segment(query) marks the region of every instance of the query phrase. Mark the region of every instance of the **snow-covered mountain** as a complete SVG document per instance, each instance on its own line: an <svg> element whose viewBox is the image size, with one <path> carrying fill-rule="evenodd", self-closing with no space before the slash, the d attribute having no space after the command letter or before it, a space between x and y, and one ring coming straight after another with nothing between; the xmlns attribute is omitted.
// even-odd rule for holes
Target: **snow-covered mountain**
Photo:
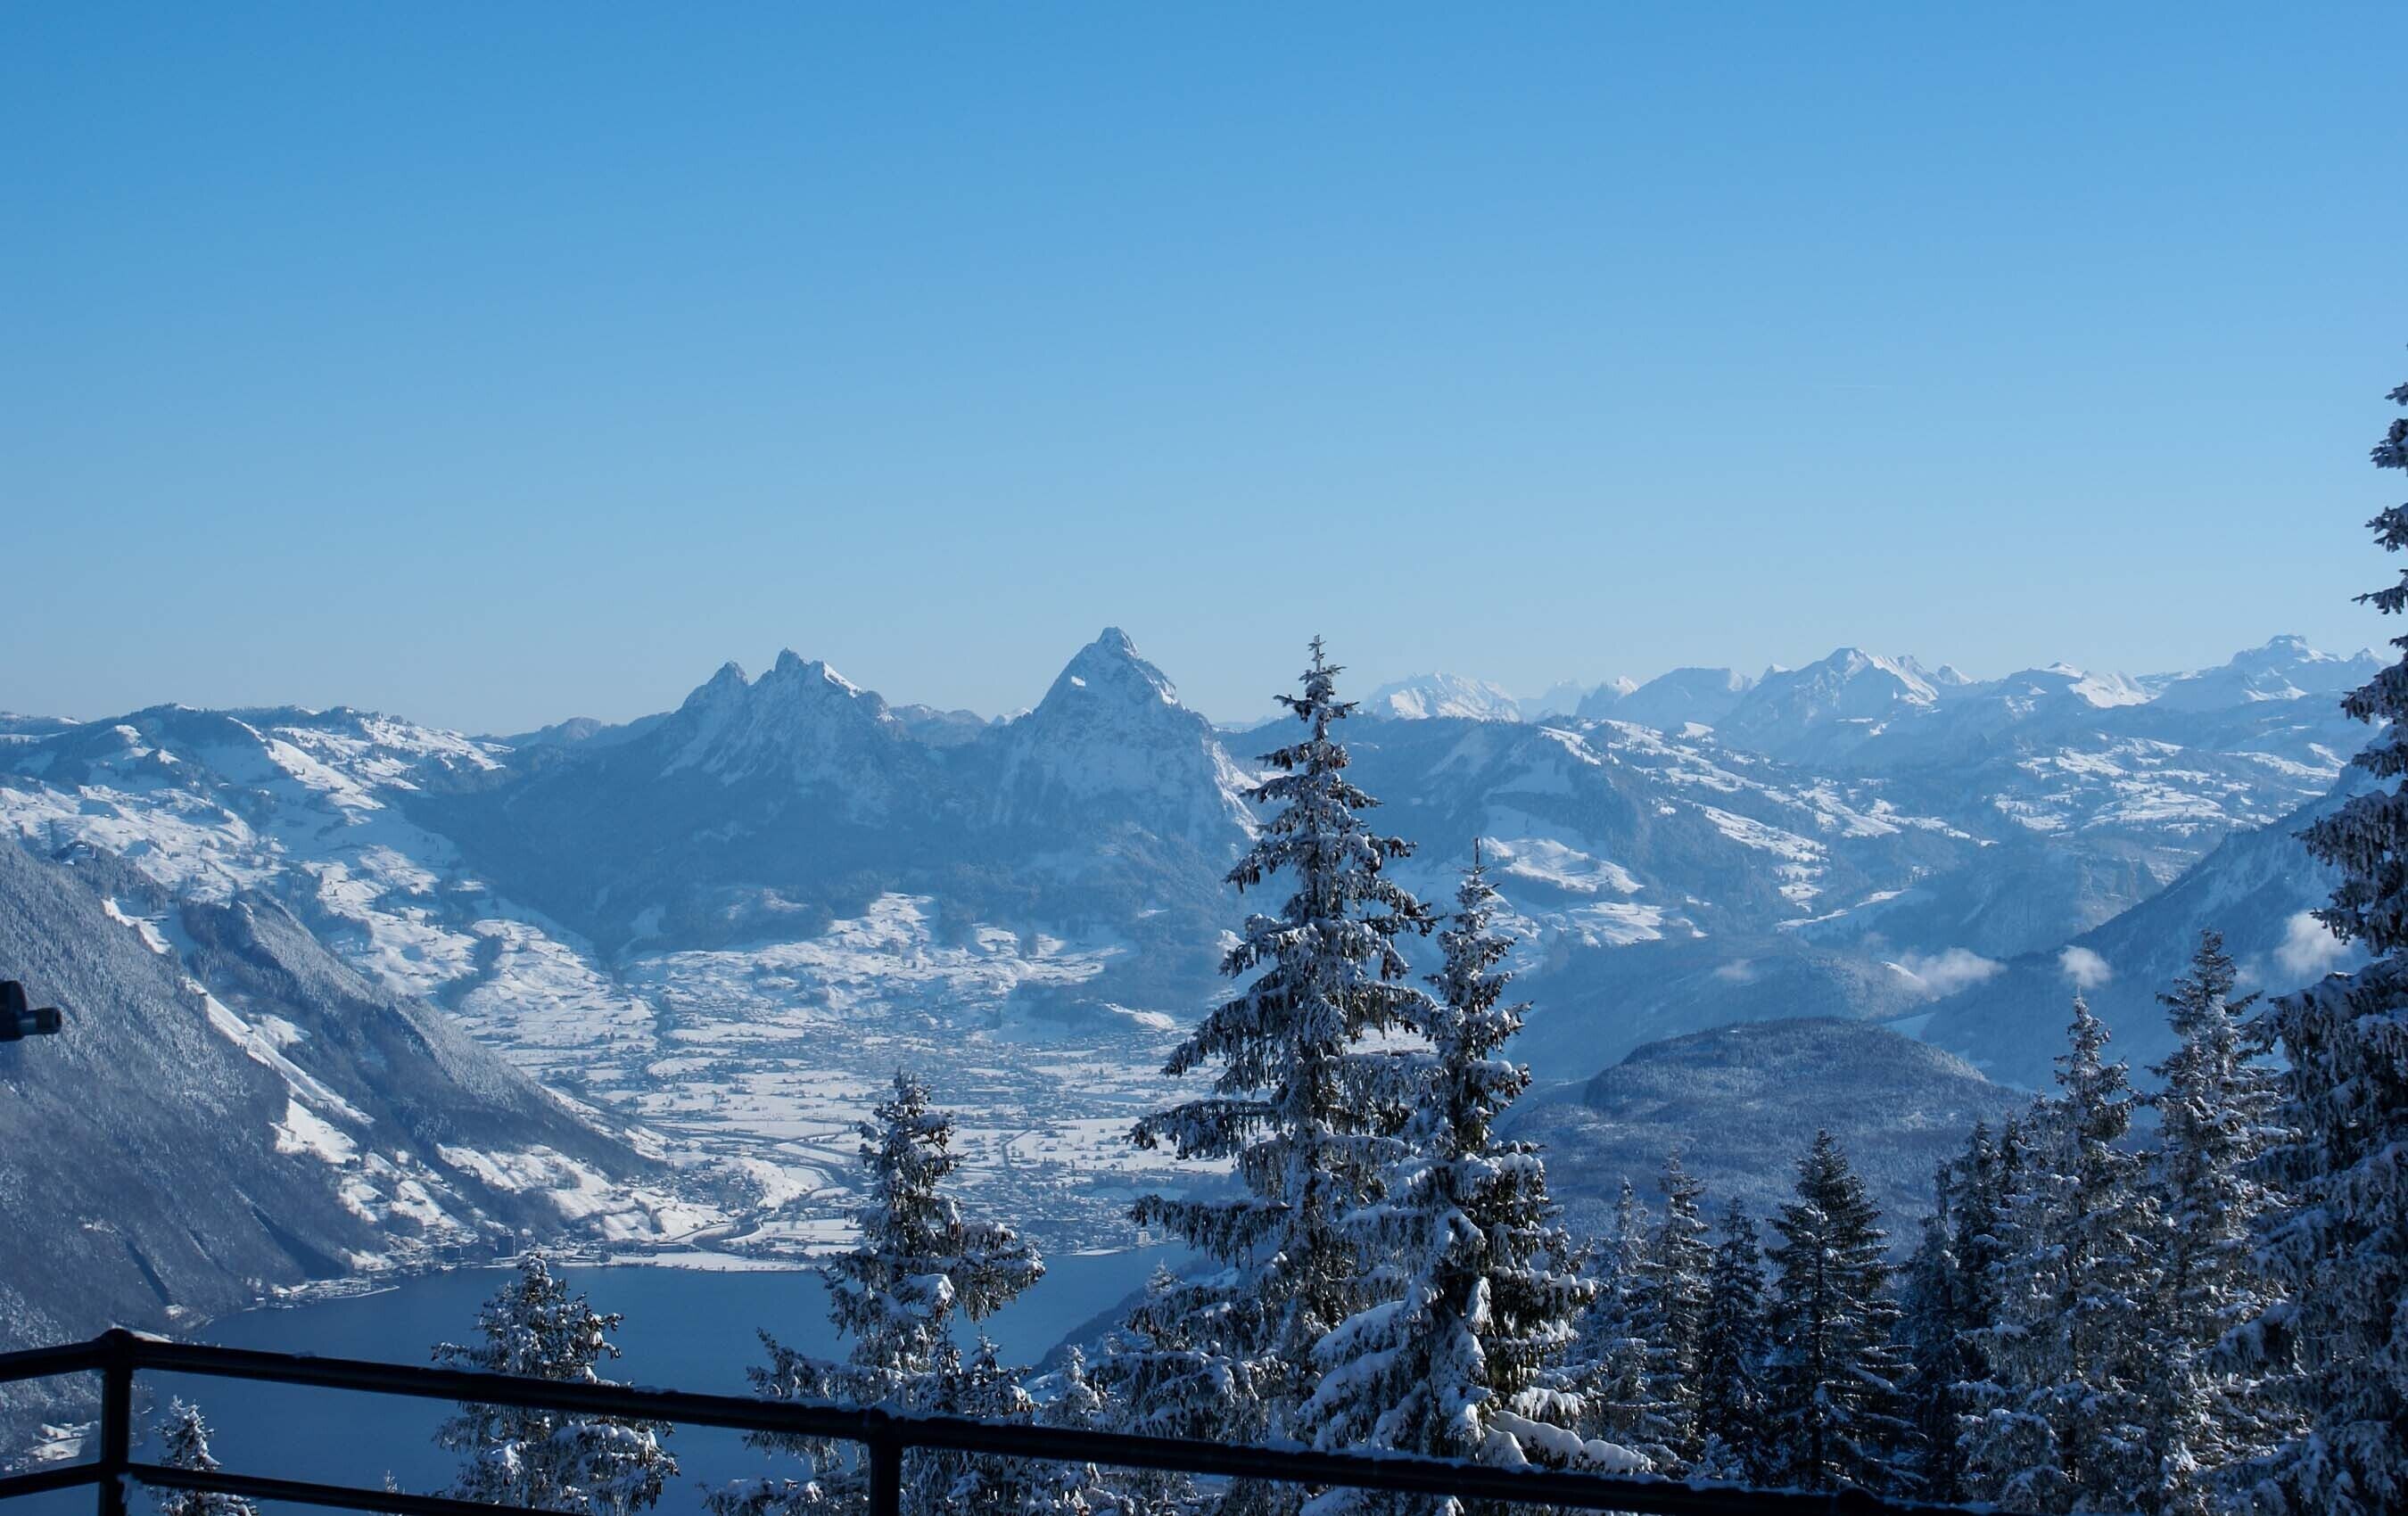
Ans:
<svg viewBox="0 0 2408 1516"><path fill-rule="evenodd" d="M1118 818L1155 835L1181 838L1216 857L1236 846L1253 822L1244 796L1253 780L1226 754L1207 720L1181 704L1175 688L1119 628L1109 628L1075 655L1034 710L1005 723L992 737L994 819L1013 825L1077 832L1104 818Z"/></svg>
<svg viewBox="0 0 2408 1516"><path fill-rule="evenodd" d="M1692 723L1713 727L1726 719L1753 687L1754 680L1730 669L1684 666L1625 691L1615 684L1602 687L1581 705L1577 713L1584 717L1617 720L1678 734Z"/></svg>
<svg viewBox="0 0 2408 1516"><path fill-rule="evenodd" d="M1523 702L1497 684L1446 673L1422 674L1381 686L1363 700L1361 708L1367 715L1408 720L1444 718L1509 722L1524 720Z"/></svg>
<svg viewBox="0 0 2408 1516"><path fill-rule="evenodd" d="M2089 931L1997 965L1937 1004L1919 1034L1965 1055L1994 1077L2037 1086L2048 1080L2074 993L2081 993L2115 1033L2113 1052L2142 1071L2172 1051L2175 1042L2155 996L2185 971L2202 930L2219 931L2237 965L2243 990L2280 994L2362 964L2363 955L2335 939L2310 913L2327 902L2337 879L2307 855L2296 834L2367 783L2354 769L2329 794L2262 827L2233 833L2170 886Z"/></svg>
<svg viewBox="0 0 2408 1516"><path fill-rule="evenodd" d="M2260 702L2333 697L2368 681L2382 666L2382 660L2369 649L2344 658L2317 651L2296 635L2278 636L2258 648L2241 652L2222 666L2176 676L2158 676L2148 682L2156 686L2155 702L2165 710L2196 712L2222 710Z"/></svg>
<svg viewBox="0 0 2408 1516"><path fill-rule="evenodd" d="M1941 708L1941 692L1913 659L1874 654L1854 648L1843 648L1802 669L1769 669L1715 726L1719 735L1733 744L1793 761L1833 761L1879 736L1893 723L1927 716Z"/></svg>
<svg viewBox="0 0 2408 1516"><path fill-rule="evenodd" d="M688 697L677 713L640 741L668 750L663 777L691 769L710 776L724 786L764 782L828 795L853 820L872 821L886 814L921 755L906 728L877 694L857 687L825 664L786 651L758 680L748 681L742 669L731 662Z"/></svg>

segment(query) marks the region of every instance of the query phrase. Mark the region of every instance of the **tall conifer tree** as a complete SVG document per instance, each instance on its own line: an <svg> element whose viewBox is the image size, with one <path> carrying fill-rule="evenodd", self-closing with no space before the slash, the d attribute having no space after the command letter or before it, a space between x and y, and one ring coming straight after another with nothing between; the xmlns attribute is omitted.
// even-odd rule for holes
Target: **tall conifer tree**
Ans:
<svg viewBox="0 0 2408 1516"><path fill-rule="evenodd" d="M1956 1250L1957 1213L1964 1180L1957 1163L1942 1162L1934 1177L1934 1211L1923 1218L1917 1247L1903 1272L1900 1290L1899 1344L1909 1369L1909 1418L1913 1428L1902 1464L1913 1475L1917 1495L1931 1501L1955 1502L1963 1496L1962 1461L1957 1444L1963 1383L1979 1376L1970 1372L1965 1344L1983 1323L1971 1316L1965 1272ZM1974 1143L1986 1141L1986 1133L1977 1132Z"/></svg>
<svg viewBox="0 0 2408 1516"><path fill-rule="evenodd" d="M1216 1299L1193 1301L1204 1318L1186 1332L1195 1348L1217 1356L1214 1380L1261 1402L1258 1415L1238 1407L1240 1423L1278 1437L1297 1435L1299 1411L1313 1391L1318 1343L1361 1304L1356 1249L1343 1218L1378 1192L1383 1168L1399 1154L1398 1133L1419 1091L1420 1060L1409 1052L1364 1047L1369 1035L1418 1029L1428 1022L1427 1004L1394 938L1430 927L1430 911L1388 873L1411 845L1370 830L1360 814L1377 802L1347 779L1348 754L1332 731L1354 708L1337 697L1335 666L1315 637L1298 694L1278 697L1304 729L1298 739L1262 757L1276 773L1252 792L1256 804L1276 808L1227 878L1242 893L1283 872L1294 890L1277 913L1251 915L1221 967L1242 987L1208 1014L1166 1065L1172 1076L1217 1064L1211 1094L1141 1120L1133 1136L1141 1147L1169 1146L1182 1158L1234 1161L1245 1195L1233 1200L1147 1196L1135 1209L1140 1223L1167 1228L1229 1270ZM1291 1506L1296 1493L1247 1491L1239 1502Z"/></svg>
<svg viewBox="0 0 2408 1516"><path fill-rule="evenodd" d="M2205 931L2186 977L2159 999L2180 1041L2176 1051L2155 1069L2163 1086L2148 1102L2158 1114L2158 1142L2147 1156L2147 1180L2160 1226L2153 1248L2158 1280L2143 1357L2155 1482L2144 1494L2143 1508L2178 1516L2208 1516L2225 1503L2216 1486L2219 1471L2264 1453L2287 1427L2253 1373L2240 1371L2219 1349L2226 1335L2264 1309L2269 1294L2254 1254L2253 1230L2273 1198L2255 1169L2269 1138L2275 1100L2272 1072L2256 1064L2243 1020L2257 995L2234 996L2237 971L2215 931Z"/></svg>
<svg viewBox="0 0 2408 1516"><path fill-rule="evenodd" d="M1648 1344L1643 1335L1641 1262L1652 1221L1627 1179L1621 1185L1610 1232L1587 1247L1583 1271L1591 1290L1591 1300L1582 1318L1566 1380L1575 1387L1581 1403L1581 1430L1585 1437L1638 1451L1649 1440Z"/></svg>
<svg viewBox="0 0 2408 1516"><path fill-rule="evenodd" d="M1812 1490L1856 1486L1883 1493L1895 1485L1891 1462L1907 1429L1898 1394L1905 1372L1892 1341L1899 1310L1887 1292L1886 1237L1865 1187L1828 1132L1822 1132L1799 1164L1795 1200L1782 1206L1772 1225L1782 1239L1768 1251L1774 1273L1768 1325L1767 1397L1774 1479Z"/></svg>
<svg viewBox="0 0 2408 1516"><path fill-rule="evenodd" d="M2153 1214L2141 1182L2141 1159L2123 1145L2135 1104L2124 1064L2104 1059L2108 1030L2077 995L2066 1051L2057 1060L2059 1094L2035 1109L2017 1191L2009 1202L2004 1245L1993 1269L1996 1319L1980 1336L1989 1378L1972 1391L1965 1444L1974 1493L2018 1511L2131 1509L2152 1481L2143 1390L2148 1309L2154 1294Z"/></svg>
<svg viewBox="0 0 2408 1516"><path fill-rule="evenodd" d="M165 1467L200 1472L213 1472L222 1466L210 1451L208 1427L197 1407L175 1397L157 1427L162 1447L159 1461ZM241 1496L213 1492L160 1489L154 1492L153 1498L159 1516L257 1516L255 1505Z"/></svg>
<svg viewBox="0 0 2408 1516"><path fill-rule="evenodd" d="M437 1432L437 1443L465 1456L450 1494L456 1498L592 1516L624 1516L655 1504L677 1466L661 1444L668 1429L659 1423L521 1407L466 1404ZM622 1323L618 1313L600 1313L551 1270L540 1254L531 1254L479 1312L479 1341L468 1345L440 1344L433 1356L441 1366L580 1383L604 1383L598 1365L620 1352L609 1337Z"/></svg>
<svg viewBox="0 0 2408 1516"><path fill-rule="evenodd" d="M748 1371L759 1394L779 1400L830 1400L913 1411L976 1405L997 1413L1019 1414L1025 1409L1003 1394L990 1351L966 1364L952 1334L956 1314L981 1322L1043 1276L1036 1251L1004 1224L965 1219L944 1187L960 1161L952 1148L953 1118L931 1107L927 1087L899 1070L886 1097L861 1126L861 1158L869 1177L868 1198L856 1213L860 1240L824 1265L831 1321L852 1346L840 1363L801 1353L761 1333L771 1363ZM747 1438L755 1447L799 1454L810 1464L808 1479L746 1481L712 1494L711 1508L722 1516L767 1516L832 1503L839 1509L859 1509L867 1499L868 1472L856 1445L779 1433L759 1433ZM920 1450L907 1457L906 1477L925 1511L960 1509L953 1492L977 1492L987 1474L962 1455Z"/></svg>
<svg viewBox="0 0 2408 1516"><path fill-rule="evenodd" d="M2286 1510L2347 1516L2408 1509L2408 794L2399 781L2408 774L2408 636L2391 639L2404 656L2343 700L2345 713L2381 727L2353 763L2378 782L2305 832L2307 849L2343 877L2321 919L2340 938L2361 945L2374 960L2353 976L2335 976L2274 1006L2271 1023L2285 1054L2278 1123L2288 1135L2269 1155L2267 1173L2288 1195L2261 1230L2262 1259L2282 1296L2242 1341L2256 1363L2291 1371L2290 1390L2308 1424L2265 1462L2255 1481L2261 1501ZM2408 470L2408 418L2395 418L2372 451L2376 467ZM2386 551L2408 550L2408 503L2384 510L2368 524ZM2388 616L2408 610L2408 571L2396 583L2359 597ZM2408 384L2388 396L2408 408Z"/></svg>
<svg viewBox="0 0 2408 1516"><path fill-rule="evenodd" d="M1527 1008L1503 1001L1512 975L1502 966L1513 941L1494 925L1499 905L1476 848L1441 938L1445 954L1423 1030L1431 1046L1427 1081L1379 1197L1351 1212L1347 1225L1368 1261L1376 1299L1322 1341L1320 1383L1304 1417L1318 1447L1396 1451L1509 1466L1564 1461L1578 1404L1550 1388L1547 1371L1567 1352L1592 1287L1570 1269L1570 1246L1547 1193L1543 1160L1534 1146L1498 1140L1493 1124L1528 1083L1528 1072L1502 1056ZM1426 1499L1346 1491L1316 1503L1315 1510L1427 1510Z"/></svg>
<svg viewBox="0 0 2408 1516"><path fill-rule="evenodd" d="M1770 1461L1767 1433L1764 1374L1767 1352L1762 1248L1756 1225L1733 1200L1721 1222L1708 1278L1705 1310L1699 1333L1698 1421L1701 1447L1696 1471L1708 1478L1750 1483L1768 1477Z"/></svg>
<svg viewBox="0 0 2408 1516"><path fill-rule="evenodd" d="M1677 1150L1669 1154L1658 1184L1664 1209L1647 1235L1638 1261L1637 1334L1646 1345L1645 1393L1649 1454L1668 1472L1692 1466L1702 1450L1698 1423L1700 1348L1713 1250L1701 1211L1704 1185L1684 1170Z"/></svg>

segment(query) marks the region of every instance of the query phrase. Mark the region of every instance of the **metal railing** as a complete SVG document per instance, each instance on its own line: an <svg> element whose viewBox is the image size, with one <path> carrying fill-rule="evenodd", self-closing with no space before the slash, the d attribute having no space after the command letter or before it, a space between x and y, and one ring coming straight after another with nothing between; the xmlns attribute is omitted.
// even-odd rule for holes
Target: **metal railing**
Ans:
<svg viewBox="0 0 2408 1516"><path fill-rule="evenodd" d="M1961 1516L1962 1509L1886 1500L1855 1489L1827 1494L1691 1484L1660 1479L1488 1466L1425 1457L1324 1452L896 1413L877 1409L519 1377L184 1343L119 1329L80 1343L0 1354L0 1382L97 1372L103 1380L101 1434L97 1459L0 1477L0 1499L93 1484L99 1516L126 1516L126 1483L404 1516L494 1516L495 1506L446 1497L133 1462L133 1378L146 1370L842 1439L867 1448L872 1516L900 1516L902 1459L910 1449L937 1450L1040 1462L1138 1468L1408 1493L1541 1507L1676 1516Z"/></svg>

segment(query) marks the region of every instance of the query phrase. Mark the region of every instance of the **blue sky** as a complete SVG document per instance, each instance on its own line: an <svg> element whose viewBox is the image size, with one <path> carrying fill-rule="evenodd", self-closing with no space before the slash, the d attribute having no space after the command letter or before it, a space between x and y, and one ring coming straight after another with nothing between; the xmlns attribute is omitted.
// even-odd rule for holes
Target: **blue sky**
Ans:
<svg viewBox="0 0 2408 1516"><path fill-rule="evenodd" d="M1074 648L1117 622L1214 715L1259 711L1318 630L1366 680L1441 666L1527 688L1695 663L1802 663L1847 641L1993 674L2057 658L2138 672L2208 663L2282 630L2352 650L2390 630L2345 598L2391 574L2359 524L2399 494L2363 459L2408 368L2408 199L2400 195L2395 8L2156 7L10 7L0 35L0 494L10 556L0 708L97 715L149 702L359 704L483 730L663 708L731 656L757 669L788 644L889 694L992 711L1032 703Z"/></svg>

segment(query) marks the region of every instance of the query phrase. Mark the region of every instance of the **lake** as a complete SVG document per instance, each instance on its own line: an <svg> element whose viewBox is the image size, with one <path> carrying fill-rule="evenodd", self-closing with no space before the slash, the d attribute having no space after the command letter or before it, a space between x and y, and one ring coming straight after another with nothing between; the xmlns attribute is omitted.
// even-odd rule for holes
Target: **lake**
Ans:
<svg viewBox="0 0 2408 1516"><path fill-rule="evenodd" d="M559 1269L599 1310L623 1312L622 1357L605 1367L608 1377L626 1382L714 1393L749 1394L745 1368L765 1360L755 1329L767 1328L790 1347L835 1357L842 1352L826 1317L825 1291L815 1272L622 1266ZM389 1472L404 1488L429 1493L446 1484L457 1462L430 1440L450 1403L149 1373L136 1382L151 1394L150 1422L173 1394L198 1404L213 1428L213 1452L230 1468L265 1475L377 1487ZM427 1363L434 1343L470 1337L479 1307L509 1276L486 1267L417 1277L374 1294L247 1311L212 1323L194 1336L230 1346L415 1364ZM1048 1259L1045 1279L983 1324L1007 1362L1030 1365L1140 1287L1156 1266L1181 1257L1175 1250L1158 1248ZM666 1444L682 1466L657 1509L671 1516L693 1516L701 1509L702 1484L771 1472L773 1466L733 1433L680 1426ZM92 1509L90 1492L66 1492L13 1506L24 1516L79 1516ZM136 1491L131 1504L145 1509L148 1497Z"/></svg>

